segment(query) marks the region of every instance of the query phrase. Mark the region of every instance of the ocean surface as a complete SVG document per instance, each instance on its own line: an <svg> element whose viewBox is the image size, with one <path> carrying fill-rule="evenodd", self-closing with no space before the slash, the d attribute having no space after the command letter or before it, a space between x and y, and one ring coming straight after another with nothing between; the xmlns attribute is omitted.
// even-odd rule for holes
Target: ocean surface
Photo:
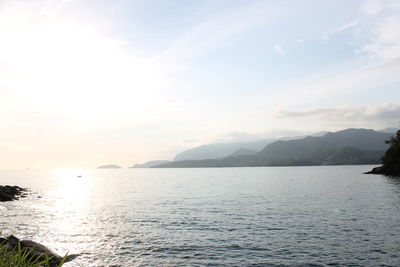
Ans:
<svg viewBox="0 0 400 267"><path fill-rule="evenodd" d="M400 180L377 175L362 174L373 166L325 166L318 167L213 168L205 169L164 169L54 170L38 171L34 170L0 171L0 185L10 184L30 188L32 192L28 197L19 201L0 203L0 230L3 235L13 234L22 239L30 239L44 244L62 255L68 252L82 254L75 260L64 266L72 266L400 266Z"/></svg>

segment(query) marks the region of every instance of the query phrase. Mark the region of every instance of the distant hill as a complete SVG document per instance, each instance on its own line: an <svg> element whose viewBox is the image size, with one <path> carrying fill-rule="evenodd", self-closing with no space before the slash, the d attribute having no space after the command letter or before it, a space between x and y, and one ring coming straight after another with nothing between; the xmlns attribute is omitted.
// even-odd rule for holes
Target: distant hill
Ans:
<svg viewBox="0 0 400 267"><path fill-rule="evenodd" d="M254 155L258 152L257 151L249 149L244 148L240 148L238 149L231 154L230 157L234 157L244 155Z"/></svg>
<svg viewBox="0 0 400 267"><path fill-rule="evenodd" d="M388 138L392 136L394 132L378 132L371 129L348 129L333 133L329 133L325 134L322 138L323 140L336 146L350 146L363 149L376 150L386 150L387 146L384 141Z"/></svg>
<svg viewBox="0 0 400 267"><path fill-rule="evenodd" d="M369 164L376 164L379 159L382 155L383 151L379 150L379 151L359 149L353 147L349 147L340 147L335 149L330 155L326 157L322 165L346 165Z"/></svg>
<svg viewBox="0 0 400 267"><path fill-rule="evenodd" d="M264 147L268 144L273 142L278 139L264 139L258 141L250 142L216 143L203 145L186 150L179 153L174 159L174 161L192 160L213 159L223 158L229 156L239 149L243 148L244 149L249 149L257 151L261 150Z"/></svg>
<svg viewBox="0 0 400 267"><path fill-rule="evenodd" d="M212 159L219 159L231 156L233 154L240 149L244 149L256 151L259 151L269 144L279 140L287 140L299 138L300 137L284 137L280 138L263 139L258 141L244 142L218 143L207 144L192 148L181 152L175 157L173 161L193 160Z"/></svg>
<svg viewBox="0 0 400 267"><path fill-rule="evenodd" d="M260 151L254 155L245 155L231 156L220 159L191 160L171 162L159 165L154 167L219 167L263 166L291 166L314 165L335 165L358 164L377 164L387 148L385 142L393 133L379 132L368 129L347 129L342 131L325 133L323 136L308 136L300 139L279 141L274 142L267 145Z"/></svg>
<svg viewBox="0 0 400 267"><path fill-rule="evenodd" d="M152 160L154 161L149 161L145 163L141 164L136 164L130 167L131 168L148 168L158 165L170 162L166 160Z"/></svg>
<svg viewBox="0 0 400 267"><path fill-rule="evenodd" d="M123 168L117 165L111 164L108 165L102 165L96 168L99 169L118 169Z"/></svg>
<svg viewBox="0 0 400 267"><path fill-rule="evenodd" d="M380 132L395 133L397 132L397 129L392 127L387 127L387 128L379 130L376 131Z"/></svg>

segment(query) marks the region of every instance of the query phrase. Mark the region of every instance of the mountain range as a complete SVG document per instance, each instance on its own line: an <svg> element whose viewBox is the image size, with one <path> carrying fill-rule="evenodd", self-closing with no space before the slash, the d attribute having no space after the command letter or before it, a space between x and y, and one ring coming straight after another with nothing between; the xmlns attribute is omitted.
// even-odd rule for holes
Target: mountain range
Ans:
<svg viewBox="0 0 400 267"><path fill-rule="evenodd" d="M380 158L386 150L388 146L383 142L393 135L392 129L386 129L381 131L377 131L369 129L347 129L336 132L330 132L326 133L321 136L308 136L290 140L268 141L262 140L266 145L259 151L248 151L255 147L240 147L230 153L228 156L220 158L176 160L182 158L182 153L178 154L174 161L161 164L152 167L159 168L200 167L234 167L257 166L292 166L315 165L335 165L358 164L378 164ZM184 155L189 155L188 151L192 153L195 149L187 150ZM216 147L214 143L211 147Z"/></svg>
<svg viewBox="0 0 400 267"><path fill-rule="evenodd" d="M236 156L243 155L254 154L263 149L267 145L274 142L281 140L287 140L298 139L304 136L299 136L297 137L286 137L265 139L257 140L258 141L240 142L218 143L207 144L196 147L183 151L176 155L173 161L193 160L212 159L219 159L231 156ZM313 134L313 136L317 136L327 133L325 132Z"/></svg>
<svg viewBox="0 0 400 267"><path fill-rule="evenodd" d="M136 164L130 167L131 168L148 168L162 164L170 162L166 160L152 160L154 161L149 161L145 163L141 164Z"/></svg>

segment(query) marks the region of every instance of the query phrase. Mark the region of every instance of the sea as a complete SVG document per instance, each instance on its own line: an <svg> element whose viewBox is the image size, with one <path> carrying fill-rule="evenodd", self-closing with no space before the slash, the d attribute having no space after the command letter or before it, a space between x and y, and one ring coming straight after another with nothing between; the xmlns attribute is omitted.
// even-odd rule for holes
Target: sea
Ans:
<svg viewBox="0 0 400 267"><path fill-rule="evenodd" d="M60 254L79 254L79 257L63 266L242 266L400 266L400 179L376 175L362 174L375 166L357 166L214 168L162 169L92 169L22 170L0 170L0 185L16 185L29 188L29 196L18 201L0 203L0 230L2 236L13 234L21 239L29 239L43 244Z"/></svg>

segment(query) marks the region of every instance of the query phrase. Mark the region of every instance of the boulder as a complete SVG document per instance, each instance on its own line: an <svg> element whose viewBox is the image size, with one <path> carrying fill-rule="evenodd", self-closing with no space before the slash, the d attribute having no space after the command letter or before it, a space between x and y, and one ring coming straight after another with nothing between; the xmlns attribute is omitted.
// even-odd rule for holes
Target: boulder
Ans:
<svg viewBox="0 0 400 267"><path fill-rule="evenodd" d="M4 238L0 238L0 243L7 245L10 250L14 250L18 249L18 243L22 251L26 250L30 251L30 256L29 258L33 261L37 260L41 261L47 258L49 259L50 267L55 267L59 265L62 261L64 257L61 256L51 250L45 246L36 242L29 240L20 240L13 235L8 236L10 237ZM79 255L73 254L75 255L70 255L66 256L65 262L71 261Z"/></svg>

